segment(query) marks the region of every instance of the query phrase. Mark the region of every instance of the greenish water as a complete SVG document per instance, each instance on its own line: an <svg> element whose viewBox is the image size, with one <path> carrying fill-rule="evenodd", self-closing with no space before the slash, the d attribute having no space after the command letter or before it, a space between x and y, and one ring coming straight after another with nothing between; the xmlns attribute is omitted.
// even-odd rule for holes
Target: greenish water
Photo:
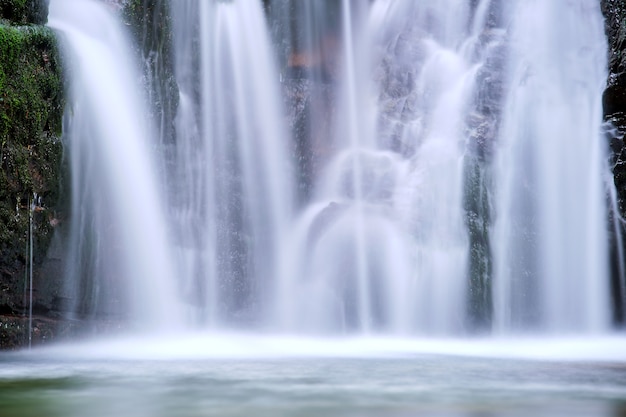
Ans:
<svg viewBox="0 0 626 417"><path fill-rule="evenodd" d="M148 349L144 360L137 355L126 358L121 355L86 355L68 350L63 354L47 351L0 354L0 417L83 416L105 417L226 416L403 416L424 415L447 416L626 416L626 363L619 361L569 361L480 357L423 353L392 355L386 357L278 356L253 357L197 356L180 359L152 355Z"/></svg>

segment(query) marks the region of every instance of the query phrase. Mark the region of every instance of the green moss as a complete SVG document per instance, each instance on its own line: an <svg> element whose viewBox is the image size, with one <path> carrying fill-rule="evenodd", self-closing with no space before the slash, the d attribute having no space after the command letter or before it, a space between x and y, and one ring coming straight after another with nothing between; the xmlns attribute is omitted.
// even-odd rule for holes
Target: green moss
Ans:
<svg viewBox="0 0 626 417"><path fill-rule="evenodd" d="M20 140L22 145L34 145L40 133L45 132L61 133L61 120L63 101L63 87L61 78L55 37L52 31L44 27L12 27L0 25L0 96L0 137L4 138L9 137Z"/></svg>
<svg viewBox="0 0 626 417"><path fill-rule="evenodd" d="M26 261L25 251L29 227L29 203L36 194L40 200L37 204L34 223L36 244L35 257L37 261L43 259L52 235L51 216L59 196L62 154L62 145L60 141L64 103L64 88L55 34L44 26L8 26L0 24L0 278L3 286L16 287L16 280L22 279ZM16 300L4 300L0 298L0 304L16 309Z"/></svg>

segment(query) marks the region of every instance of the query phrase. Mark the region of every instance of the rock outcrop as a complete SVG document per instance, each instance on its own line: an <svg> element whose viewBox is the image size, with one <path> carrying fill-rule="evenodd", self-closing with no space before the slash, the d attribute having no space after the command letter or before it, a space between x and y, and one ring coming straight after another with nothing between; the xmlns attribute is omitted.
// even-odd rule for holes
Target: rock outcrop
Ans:
<svg viewBox="0 0 626 417"><path fill-rule="evenodd" d="M603 101L605 120L610 123L609 132L611 136L611 145L615 158L615 165L614 169L615 181L619 195L619 207L622 214L626 213L626 150L623 139L626 132L626 3L622 0L602 0L602 8L605 18L609 47L609 75Z"/></svg>
<svg viewBox="0 0 626 417"><path fill-rule="evenodd" d="M41 24L46 23L48 5L46 0L0 0L0 315L8 316L3 322L3 332L7 334L11 317L19 319L29 310L31 289L33 296L33 311L37 314L51 315L60 303L57 290L60 286L60 259L54 260L47 256L56 230L63 222L61 198L64 175L61 136L64 105L64 85L58 48L54 32ZM0 339L0 348L7 348L29 339L21 326L20 334ZM34 284L30 288L30 276Z"/></svg>
<svg viewBox="0 0 626 417"><path fill-rule="evenodd" d="M607 135L610 142L614 181L617 193L617 213L611 213L612 217L617 216L624 218L626 214L626 148L624 140L626 133L626 2L622 0L602 0L601 5L605 18L605 23L609 49L609 72L606 89L603 96L604 117ZM613 273L611 290L613 299L615 321L622 325L626 323L626 285L625 278L621 272L622 268L619 254L620 250L626 251L626 247L619 248L620 239L613 239L612 246L612 267ZM618 221L611 224L620 224L622 236L626 236L626 229L623 222Z"/></svg>
<svg viewBox="0 0 626 417"><path fill-rule="evenodd" d="M44 25L47 21L49 0L0 0L0 20L4 20L15 25L25 25L29 24Z"/></svg>

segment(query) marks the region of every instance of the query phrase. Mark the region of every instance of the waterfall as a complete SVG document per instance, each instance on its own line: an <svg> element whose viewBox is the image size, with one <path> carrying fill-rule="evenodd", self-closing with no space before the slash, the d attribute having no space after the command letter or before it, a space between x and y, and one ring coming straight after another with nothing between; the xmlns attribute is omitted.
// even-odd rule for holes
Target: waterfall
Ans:
<svg viewBox="0 0 626 417"><path fill-rule="evenodd" d="M69 281L76 283L74 310L84 316L112 311L118 302L132 307L131 314L148 322L213 330L237 328L289 333L419 336L455 336L471 334L568 333L586 334L608 330L610 324L609 261L607 151L601 130L603 89L607 79L606 44L600 7L594 0L374 0L265 0L172 0L173 63L179 94L171 164L155 164L154 131L146 125L141 98L132 95L138 77L114 18L92 0L52 0L50 24L64 34L73 66L72 101L66 126L73 171L72 237ZM169 170L157 176L155 166Z"/></svg>
<svg viewBox="0 0 626 417"><path fill-rule="evenodd" d="M52 0L50 7L49 25L58 31L66 53L66 62L71 63L71 81L65 125L65 140L71 168L71 190L72 194L68 270L68 295L72 304L71 309L80 317L118 318L130 316L140 329L170 328L180 323L181 317L173 281L175 266L168 237L167 219L157 181L151 138L151 130L147 123L145 108L137 87L138 73L133 63L129 42L115 16L100 3L92 0Z"/></svg>
<svg viewBox="0 0 626 417"><path fill-rule="evenodd" d="M462 1L413 2L400 0L374 2L365 31L350 37L350 22L344 7L342 42L344 73L338 84L354 95L354 80L358 78L361 97L337 98L335 154L320 175L316 207L324 221L312 222L310 212L303 219L317 229L322 222L327 231L315 231L319 246L303 248L304 269L293 276L308 277L299 307L290 313L310 321L316 316L345 328L346 319L359 331L370 331L372 320L378 320L378 331L420 334L459 334L477 327L506 331L590 332L607 328L609 321L607 235L605 197L606 152L601 133L601 96L606 78L606 44L599 6L592 2L522 2L504 5L497 1L466 2ZM373 68L347 51L360 49L373 50ZM380 90L369 97L362 95L375 85ZM369 197L380 194L381 182L387 199ZM367 124L372 117L379 121L375 127ZM347 147L340 140L351 137ZM355 122L357 114L368 115ZM354 135L357 126L366 128Z"/></svg>
<svg viewBox="0 0 626 417"><path fill-rule="evenodd" d="M551 331L598 331L607 328L609 315L607 210L604 177L607 150L601 132L602 105L601 96L607 78L606 43L600 5L593 1L580 0L571 2L512 2L509 6L510 34L509 90L504 104L497 169L498 183L494 251L497 265L495 279L496 327L502 331L539 328Z"/></svg>
<svg viewBox="0 0 626 417"><path fill-rule="evenodd" d="M181 244L185 253L183 270L190 273L185 287L196 306L196 322L213 328L231 325L260 325L272 309L272 290L276 285L281 245L292 216L293 188L290 148L282 122L278 72L274 67L269 36L261 4L256 2L206 2L184 1L172 6L177 38L177 50L199 55L199 59L191 63L192 55L177 54L176 74L181 86L181 105L177 120L179 184L174 198L180 205L177 209ZM199 97L192 97L199 90Z"/></svg>

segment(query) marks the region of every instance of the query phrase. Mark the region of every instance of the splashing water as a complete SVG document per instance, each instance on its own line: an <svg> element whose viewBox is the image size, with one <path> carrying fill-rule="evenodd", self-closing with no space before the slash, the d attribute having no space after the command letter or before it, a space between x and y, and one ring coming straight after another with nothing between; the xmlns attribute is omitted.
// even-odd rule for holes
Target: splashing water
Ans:
<svg viewBox="0 0 626 417"><path fill-rule="evenodd" d="M239 327L292 333L418 335L462 335L476 331L499 332L587 333L607 330L610 322L605 152L601 131L601 97L606 78L606 43L600 6L591 0L561 2L480 0L267 1L268 29L260 2L178 0L172 7L176 75L180 96L176 125L175 166L167 199L161 198L148 143L150 131L142 127L141 100L128 97L134 69L109 53L127 48L108 43L118 36L102 19L85 25L83 10L69 8L69 0L52 0L51 25L65 33L77 66L69 132L74 174L72 265L89 265L74 270L72 281L93 283L75 294L77 311L88 313L111 309L114 300L125 296L119 285L101 286L103 280L132 283L128 304L153 322L175 322L213 329ZM90 1L71 2L91 14L105 14ZM86 282L81 274L99 277ZM102 295L101 287L116 293Z"/></svg>

